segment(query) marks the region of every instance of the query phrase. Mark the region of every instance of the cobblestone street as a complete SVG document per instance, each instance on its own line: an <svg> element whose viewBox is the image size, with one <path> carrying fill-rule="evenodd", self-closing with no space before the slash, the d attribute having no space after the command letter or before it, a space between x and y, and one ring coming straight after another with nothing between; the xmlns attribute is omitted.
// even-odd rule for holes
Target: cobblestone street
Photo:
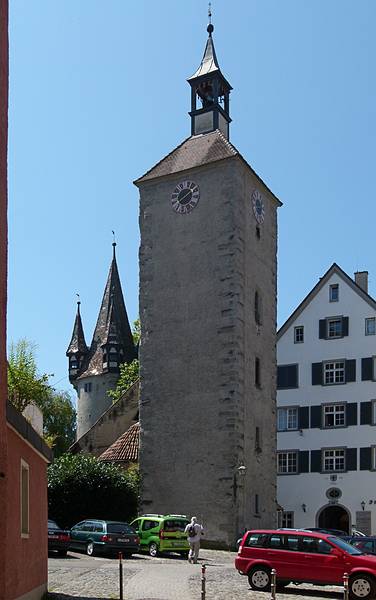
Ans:
<svg viewBox="0 0 376 600"><path fill-rule="evenodd" d="M201 550L200 563L194 566L174 555L156 558L151 558L146 555L137 555L123 562L124 592L124 600L201 600L201 563L207 564L206 600L270 600L270 593L260 593L251 590L246 577L240 576L234 568L235 553L209 550ZM83 600L114 599L119 598L119 569L117 560L97 557L90 558L82 554L70 553L66 559L49 557L49 584L50 600L70 600L77 597ZM291 600L297 596L302 599L320 600L324 598L328 600L339 600L342 596L341 588L335 587L294 586L290 584L283 593L277 593L277 600Z"/></svg>

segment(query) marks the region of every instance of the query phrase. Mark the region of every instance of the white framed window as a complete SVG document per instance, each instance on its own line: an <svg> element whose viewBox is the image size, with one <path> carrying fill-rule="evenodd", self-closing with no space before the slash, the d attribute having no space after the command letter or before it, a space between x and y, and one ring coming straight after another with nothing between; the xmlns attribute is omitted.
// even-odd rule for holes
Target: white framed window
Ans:
<svg viewBox="0 0 376 600"><path fill-rule="evenodd" d="M277 411L277 427L278 431L294 430L298 429L298 407L287 407L285 408L279 408Z"/></svg>
<svg viewBox="0 0 376 600"><path fill-rule="evenodd" d="M327 321L327 338L337 338L342 337L342 319L341 317L338 317L334 318L328 318Z"/></svg>
<svg viewBox="0 0 376 600"><path fill-rule="evenodd" d="M372 318L366 318L365 321L365 335L376 335L376 318L374 317L370 317Z"/></svg>
<svg viewBox="0 0 376 600"><path fill-rule="evenodd" d="M20 532L22 538L29 538L29 465L21 458L20 469Z"/></svg>
<svg viewBox="0 0 376 600"><path fill-rule="evenodd" d="M339 286L338 284L334 284L329 286L329 301L332 302L337 302L339 299Z"/></svg>
<svg viewBox="0 0 376 600"><path fill-rule="evenodd" d="M345 361L332 361L324 363L324 384L329 385L341 383L345 383Z"/></svg>
<svg viewBox="0 0 376 600"><path fill-rule="evenodd" d="M297 451L282 451L277 453L277 474L292 474L297 473Z"/></svg>
<svg viewBox="0 0 376 600"><path fill-rule="evenodd" d="M281 523L280 527L285 528L294 528L294 512L292 511L283 511L281 515Z"/></svg>
<svg viewBox="0 0 376 600"><path fill-rule="evenodd" d="M344 427L346 425L345 412L346 407L345 404L329 404L327 405L323 405L323 426L326 428Z"/></svg>
<svg viewBox="0 0 376 600"><path fill-rule="evenodd" d="M303 343L304 341L304 326L298 326L294 327L294 343Z"/></svg>
<svg viewBox="0 0 376 600"><path fill-rule="evenodd" d="M325 449L322 456L323 460L323 472L334 472L345 471L345 448L334 448L332 449Z"/></svg>

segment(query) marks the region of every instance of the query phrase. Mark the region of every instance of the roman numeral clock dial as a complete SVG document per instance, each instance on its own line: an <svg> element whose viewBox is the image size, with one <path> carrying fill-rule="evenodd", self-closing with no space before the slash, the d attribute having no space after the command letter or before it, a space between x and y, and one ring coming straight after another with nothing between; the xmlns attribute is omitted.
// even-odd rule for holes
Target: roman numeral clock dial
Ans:
<svg viewBox="0 0 376 600"><path fill-rule="evenodd" d="M172 207L177 213L184 214L188 214L196 207L200 197L200 193L199 186L191 180L184 180L177 185L174 190L171 196L171 201Z"/></svg>
<svg viewBox="0 0 376 600"><path fill-rule="evenodd" d="M265 208L262 194L259 190L255 189L252 193L251 198L252 206L255 218L258 224L263 224L265 217Z"/></svg>

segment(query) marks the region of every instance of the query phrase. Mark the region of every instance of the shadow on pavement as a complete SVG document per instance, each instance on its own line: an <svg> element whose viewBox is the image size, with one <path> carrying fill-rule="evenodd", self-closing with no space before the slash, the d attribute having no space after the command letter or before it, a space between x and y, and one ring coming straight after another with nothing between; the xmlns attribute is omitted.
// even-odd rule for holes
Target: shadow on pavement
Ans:
<svg viewBox="0 0 376 600"><path fill-rule="evenodd" d="M343 598L343 593L334 591L329 591L324 589L312 589L302 588L299 586L294 587L285 587L276 594L282 594L285 596L289 595L292 596L300 596L309 597L316 598L314 597L323 598L327 598L333 600L339 598Z"/></svg>

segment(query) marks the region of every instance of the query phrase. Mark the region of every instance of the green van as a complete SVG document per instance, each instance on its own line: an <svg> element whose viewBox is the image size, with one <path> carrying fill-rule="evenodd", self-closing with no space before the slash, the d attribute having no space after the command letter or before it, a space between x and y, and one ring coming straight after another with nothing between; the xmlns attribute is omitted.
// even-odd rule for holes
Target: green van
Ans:
<svg viewBox="0 0 376 600"><path fill-rule="evenodd" d="M160 553L169 552L177 552L186 559L189 551L189 546L186 533L184 533L185 528L189 521L185 515L173 515L145 514L135 519L130 525L138 533L140 540L140 547L141 551L148 552L153 558Z"/></svg>

